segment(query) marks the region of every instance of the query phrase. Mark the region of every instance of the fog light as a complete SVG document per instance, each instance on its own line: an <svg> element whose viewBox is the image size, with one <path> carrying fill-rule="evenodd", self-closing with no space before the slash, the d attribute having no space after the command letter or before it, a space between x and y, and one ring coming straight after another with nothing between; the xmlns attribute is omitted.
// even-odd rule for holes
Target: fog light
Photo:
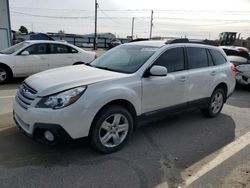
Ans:
<svg viewBox="0 0 250 188"><path fill-rule="evenodd" d="M56 139L55 138L52 132L47 130L47 131L44 132L44 136L48 141L52 142Z"/></svg>

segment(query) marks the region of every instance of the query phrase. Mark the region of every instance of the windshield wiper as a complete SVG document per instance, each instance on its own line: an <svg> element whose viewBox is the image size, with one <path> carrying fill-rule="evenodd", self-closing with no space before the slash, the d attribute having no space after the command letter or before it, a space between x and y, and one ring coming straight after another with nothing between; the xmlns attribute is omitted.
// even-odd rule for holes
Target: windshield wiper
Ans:
<svg viewBox="0 0 250 188"><path fill-rule="evenodd" d="M95 66L95 68L103 69L103 70L116 71L107 67L101 67Z"/></svg>
<svg viewBox="0 0 250 188"><path fill-rule="evenodd" d="M84 65L92 67L95 67L89 63L84 63Z"/></svg>

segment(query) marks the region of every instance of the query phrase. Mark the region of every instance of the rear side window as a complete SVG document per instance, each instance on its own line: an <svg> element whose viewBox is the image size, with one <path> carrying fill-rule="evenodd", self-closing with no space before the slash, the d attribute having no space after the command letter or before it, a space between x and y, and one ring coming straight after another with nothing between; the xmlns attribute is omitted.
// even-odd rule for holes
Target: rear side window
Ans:
<svg viewBox="0 0 250 188"><path fill-rule="evenodd" d="M206 50L207 49L195 47L187 47L188 64L188 68L191 69L201 68L204 67L208 67L208 62Z"/></svg>
<svg viewBox="0 0 250 188"><path fill-rule="evenodd" d="M184 57L183 48L172 48L174 49L170 49L165 52L155 61L154 65L166 66L165 67L167 68L168 72L172 72L184 70L185 66L184 65Z"/></svg>
<svg viewBox="0 0 250 188"><path fill-rule="evenodd" d="M69 53L78 53L78 51L76 49L69 47Z"/></svg>
<svg viewBox="0 0 250 188"><path fill-rule="evenodd" d="M48 45L50 46L50 53L55 54L59 54L70 53L70 51L68 47L68 46L60 44L52 44Z"/></svg>
<svg viewBox="0 0 250 188"><path fill-rule="evenodd" d="M213 61L215 65L219 65L223 64L227 62L223 55L218 51L217 50L209 49L209 51L212 57Z"/></svg>

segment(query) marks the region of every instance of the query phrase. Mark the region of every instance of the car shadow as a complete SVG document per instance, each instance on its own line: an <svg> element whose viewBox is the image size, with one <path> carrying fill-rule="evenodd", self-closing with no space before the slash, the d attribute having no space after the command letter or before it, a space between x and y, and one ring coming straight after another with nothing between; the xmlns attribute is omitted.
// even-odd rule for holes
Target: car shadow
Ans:
<svg viewBox="0 0 250 188"><path fill-rule="evenodd" d="M17 89L17 85L19 85L23 82L25 78L15 78L13 79L7 83L1 84L0 87L0 91L2 89L6 90Z"/></svg>
<svg viewBox="0 0 250 188"><path fill-rule="evenodd" d="M164 120L153 122L139 128L133 135L130 141L122 150L112 154L104 155L92 150L87 139L81 139L77 140L53 147L37 143L24 136L15 128L11 128L0 132L0 173L2 168L9 171L13 170L11 176L14 172L19 173L17 182L29 182L31 177L24 173L23 174L17 169L24 170L32 169L38 178L43 176L43 180L50 177L46 177L46 169L50 169L52 176L65 170L70 172L69 179L72 178L69 185L74 186L79 180L79 172L81 175L81 186L90 187L153 187L160 184L165 181L170 185L174 185L182 182L181 171L196 162L231 142L235 139L235 124L233 119L225 114L219 116L211 119L204 118L199 111L187 111L189 112L173 115L168 117ZM40 186L53 185L60 185L60 181L55 178L52 183L47 181L38 182Z"/></svg>

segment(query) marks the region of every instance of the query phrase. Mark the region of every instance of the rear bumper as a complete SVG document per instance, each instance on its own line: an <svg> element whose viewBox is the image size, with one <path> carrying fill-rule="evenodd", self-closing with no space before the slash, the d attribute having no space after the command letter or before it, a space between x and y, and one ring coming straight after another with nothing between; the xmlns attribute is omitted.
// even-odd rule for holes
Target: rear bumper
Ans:
<svg viewBox="0 0 250 188"><path fill-rule="evenodd" d="M236 80L237 84L244 85L250 85L250 78L247 77L242 75L239 73L237 74L236 75Z"/></svg>

